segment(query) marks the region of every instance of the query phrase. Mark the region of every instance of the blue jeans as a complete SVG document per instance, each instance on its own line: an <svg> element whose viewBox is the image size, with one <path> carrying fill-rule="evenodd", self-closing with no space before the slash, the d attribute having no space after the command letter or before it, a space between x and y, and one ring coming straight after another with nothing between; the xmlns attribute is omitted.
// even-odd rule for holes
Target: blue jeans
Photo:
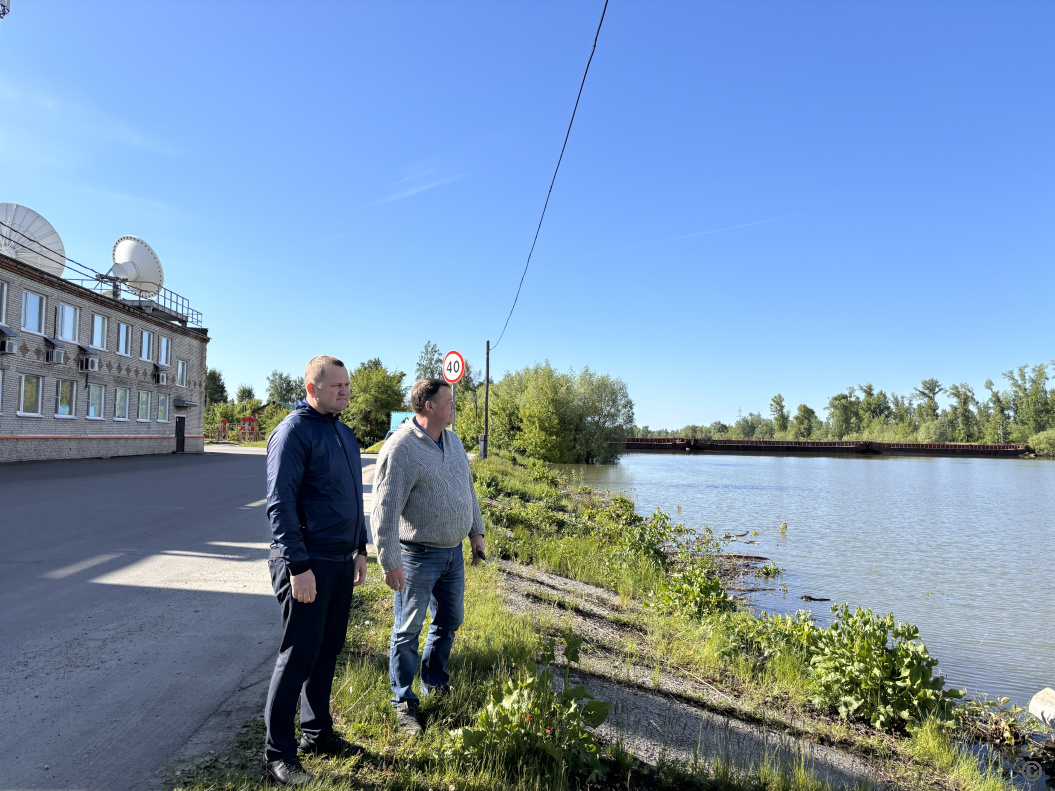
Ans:
<svg viewBox="0 0 1055 791"><path fill-rule="evenodd" d="M421 685L423 695L449 682L447 667L456 631L464 620L464 563L461 545L450 548L428 547L417 543L400 542L405 581L403 590L394 593L394 623L390 648L390 680L394 706L404 702L416 705L419 699L411 688L418 666L418 643L428 607L431 611L432 618L421 662Z"/></svg>

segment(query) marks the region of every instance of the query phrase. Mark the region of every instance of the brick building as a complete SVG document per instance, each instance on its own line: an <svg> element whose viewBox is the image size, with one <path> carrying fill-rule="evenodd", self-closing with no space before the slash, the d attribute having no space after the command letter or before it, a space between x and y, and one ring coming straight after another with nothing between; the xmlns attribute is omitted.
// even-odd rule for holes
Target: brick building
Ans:
<svg viewBox="0 0 1055 791"><path fill-rule="evenodd" d="M200 315L186 309L184 301L166 302L167 291L153 300L113 297L33 267L0 253L0 462L43 459L104 457L175 452L180 441L185 452L203 451L204 387L208 333L200 325Z"/></svg>

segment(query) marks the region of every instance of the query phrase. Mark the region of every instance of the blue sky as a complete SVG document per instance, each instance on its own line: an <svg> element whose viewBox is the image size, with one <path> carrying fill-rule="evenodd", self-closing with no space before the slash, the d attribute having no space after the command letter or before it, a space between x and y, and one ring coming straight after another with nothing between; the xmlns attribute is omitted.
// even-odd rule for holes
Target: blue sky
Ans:
<svg viewBox="0 0 1055 791"><path fill-rule="evenodd" d="M545 360L562 369L589 366L627 381L640 424L668 427L735 419L737 409L765 411L773 393L822 409L832 393L863 382L904 393L928 376L975 386L1013 366L1055 358L1050 321L1055 235L1054 5L1047 2L612 2L530 270L506 336L491 358L494 374ZM29 205L55 224L72 259L106 271L113 240L128 233L147 239L165 264L167 287L189 298L210 330L209 363L222 369L229 387L248 381L260 391L272 368L298 372L315 353L334 353L352 364L374 357L410 373L427 339L482 366L485 341L500 333L529 249L600 14L601 2L408 3L280 2L93 3L16 0L0 27L0 200Z"/></svg>

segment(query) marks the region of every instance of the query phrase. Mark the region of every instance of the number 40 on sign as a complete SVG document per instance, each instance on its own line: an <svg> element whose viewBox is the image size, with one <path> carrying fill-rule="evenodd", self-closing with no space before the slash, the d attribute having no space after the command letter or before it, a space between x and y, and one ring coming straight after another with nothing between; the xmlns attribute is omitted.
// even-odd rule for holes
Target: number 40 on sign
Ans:
<svg viewBox="0 0 1055 791"><path fill-rule="evenodd" d="M460 353L452 350L447 353L443 361L443 376L448 383L454 384L460 381L464 374L465 364L464 359Z"/></svg>

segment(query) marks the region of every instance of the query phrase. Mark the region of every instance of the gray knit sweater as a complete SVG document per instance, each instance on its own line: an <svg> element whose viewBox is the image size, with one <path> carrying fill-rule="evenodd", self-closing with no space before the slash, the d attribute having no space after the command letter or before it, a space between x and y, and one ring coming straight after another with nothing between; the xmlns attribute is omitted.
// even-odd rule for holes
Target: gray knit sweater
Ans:
<svg viewBox="0 0 1055 791"><path fill-rule="evenodd" d="M449 548L459 545L469 535L484 534L484 527L464 447L456 434L447 428L443 433L443 450L412 421L407 421L385 443L378 457L375 469L371 523L379 564L386 573L402 564L400 541L409 541L429 546Z"/></svg>

